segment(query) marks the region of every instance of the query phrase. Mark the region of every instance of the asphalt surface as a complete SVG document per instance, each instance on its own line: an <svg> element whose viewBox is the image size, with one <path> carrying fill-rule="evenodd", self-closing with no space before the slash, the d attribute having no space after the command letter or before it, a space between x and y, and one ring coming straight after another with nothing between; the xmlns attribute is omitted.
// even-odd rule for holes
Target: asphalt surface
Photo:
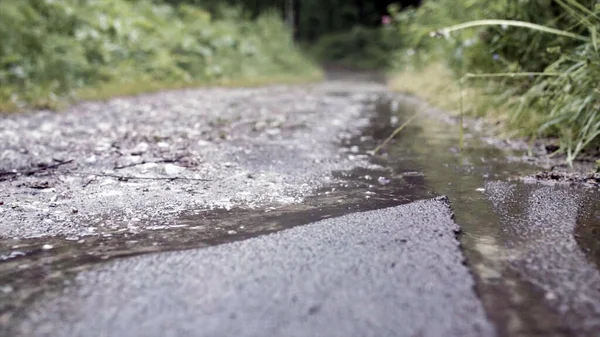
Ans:
<svg viewBox="0 0 600 337"><path fill-rule="evenodd" d="M499 228L502 232L496 239L496 244L502 248L497 250L495 258L506 262L507 268L517 273L523 281L533 285L545 304L553 310L548 316L536 318L548 326L558 325L568 330L572 336L597 336L600 332L600 272L578 243L574 234L579 218L586 215L586 206L598 207L598 194L593 190L570 188L566 186L541 186L537 184L517 184L506 182L491 182L486 185L486 195L492 204L499 221ZM557 321L551 322L551 315L555 316ZM597 225L600 218L594 220Z"/></svg>
<svg viewBox="0 0 600 337"><path fill-rule="evenodd" d="M446 199L439 198L381 210L353 214L243 241L203 249L142 256L113 262L79 275L72 287L67 288L59 298L40 304L29 311L29 317L20 327L23 336L111 336L115 337L222 336L379 336L494 336L494 329L486 319L483 308L474 291L474 284L465 265L455 235L458 228L451 218L452 214Z"/></svg>

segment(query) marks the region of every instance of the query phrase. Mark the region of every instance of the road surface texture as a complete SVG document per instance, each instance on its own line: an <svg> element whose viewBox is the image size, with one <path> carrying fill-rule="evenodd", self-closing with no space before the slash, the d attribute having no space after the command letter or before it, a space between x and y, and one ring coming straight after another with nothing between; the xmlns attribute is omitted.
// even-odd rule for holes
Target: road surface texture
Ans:
<svg viewBox="0 0 600 337"><path fill-rule="evenodd" d="M384 86L371 83L343 84L331 82L325 85L298 87L279 86L255 89L206 89L177 91L99 102L80 103L60 113L46 111L0 117L0 202L0 238L22 238L55 235L77 236L125 231L134 232L148 228L177 226L176 217L182 210L197 209L266 208L296 203L332 181L331 172L366 163L366 156L339 150L339 140L357 133L369 122L363 115L364 100L383 92Z"/></svg>
<svg viewBox="0 0 600 337"><path fill-rule="evenodd" d="M504 247L498 252L495 258L506 261L509 269L518 273L522 279L535 286L539 293L552 307L560 325L568 327L572 335L583 336L597 336L600 331L600 272L595 264L589 260L574 236L579 217L587 216L584 205L594 205L598 208L599 194L580 190L555 187L515 184L504 182L489 182L486 187L486 194L492 204L495 212L499 217L503 240L496 241ZM549 321L548 316L545 322L550 326L557 324ZM595 218L596 227L600 222L600 218Z"/></svg>
<svg viewBox="0 0 600 337"><path fill-rule="evenodd" d="M441 112L420 107L414 98L387 93L385 86L371 81L337 78L320 84L249 89L204 89L176 91L78 104L61 113L41 111L0 118L0 335L21 336L523 336L600 336L600 287L598 231L600 220L598 188L543 184L522 178L538 169L524 166L519 146L498 148L499 141L481 142L476 135L466 134L464 151L457 150L459 128ZM375 157L368 153L417 110L423 113ZM155 253L117 259L146 252Z"/></svg>
<svg viewBox="0 0 600 337"><path fill-rule="evenodd" d="M125 337L210 336L340 336L493 336L493 330L473 289L473 283L465 266L454 233L457 227L452 221L449 207L444 199L414 203L382 210L353 214L243 241L197 250L142 256L114 262L78 276L75 285L59 298L32 311L29 320L22 327L24 336L121 336Z"/></svg>

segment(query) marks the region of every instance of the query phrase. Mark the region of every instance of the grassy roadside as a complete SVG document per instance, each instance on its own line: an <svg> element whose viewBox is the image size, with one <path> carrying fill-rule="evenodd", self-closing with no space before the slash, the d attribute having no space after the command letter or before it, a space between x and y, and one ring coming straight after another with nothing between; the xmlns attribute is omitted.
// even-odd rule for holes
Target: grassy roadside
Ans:
<svg viewBox="0 0 600 337"><path fill-rule="evenodd" d="M228 78L191 82L164 82L141 78L135 80L110 82L91 87L88 87L76 90L70 97L55 97L53 98L45 97L35 101L25 107L16 105L12 102L0 101L0 114L5 113L14 113L29 109L41 109L60 110L77 101L86 101L105 100L117 97L133 96L142 94L155 93L160 91L209 87L242 88L281 84L300 84L317 82L323 80L324 76L320 69L315 69L302 74L285 74L281 75Z"/></svg>
<svg viewBox="0 0 600 337"><path fill-rule="evenodd" d="M436 62L420 67L411 68L398 72L393 72L388 75L388 86L394 91L400 92L420 97L428 103L437 108L442 109L456 115L460 113L460 97L461 89L457 81L454 77L451 71L440 62ZM466 97L467 105L464 110L470 110L475 108L472 100L468 99L475 97ZM471 89L469 96L474 96Z"/></svg>
<svg viewBox="0 0 600 337"><path fill-rule="evenodd" d="M566 156L567 162L600 154L600 91L597 84L600 72L600 49L597 36L600 22L600 7L591 0L553 0L551 6L544 2L514 2L499 0L488 2L470 0L459 4L450 0L426 1L420 8L395 13L395 22L407 46L400 53L399 63L405 68L391 80L391 86L397 90L416 93L434 105L450 111L461 110L465 115L483 117L494 127L499 126L506 136L551 143L555 155ZM462 110L459 94L461 90L464 95Z"/></svg>
<svg viewBox="0 0 600 337"><path fill-rule="evenodd" d="M493 126L493 130L488 130L496 136L509 138L518 136L508 125L507 119L509 114L505 107L495 104L493 94L485 82L479 83L479 86L473 83L461 87L460 82L450 68L441 62L432 62L422 66L408 68L402 71L392 71L388 73L387 85L391 90L419 97L432 106L447 112L457 118L461 113L465 116L478 117L485 117L488 126Z"/></svg>
<svg viewBox="0 0 600 337"><path fill-rule="evenodd" d="M194 1L144 0L83 1L79 0L46 1L23 0L19 1L0 1L0 109L0 113L37 108L57 108L76 100L103 99L115 96L131 95L162 90L214 85L225 86L246 86L313 81L322 76L318 67L301 53L292 40L291 32L276 12L266 12L257 17L250 17L239 8L220 4L217 11L209 11Z"/></svg>
<svg viewBox="0 0 600 337"><path fill-rule="evenodd" d="M265 76L249 76L233 78L226 78L187 82L179 82L157 81L147 78L142 78L126 81L117 81L104 83L94 86L78 89L68 97L40 97L36 100L31 101L27 106L19 106L13 102L0 100L0 113L15 113L29 109L43 109L60 110L75 102L80 101L106 100L110 98L132 96L169 90L185 89L209 87L218 87L237 88L254 87L270 85L287 85L312 83L324 80L324 73L319 69L315 68L301 74L285 74Z"/></svg>
<svg viewBox="0 0 600 337"><path fill-rule="evenodd" d="M102 100L124 96L130 96L147 93L151 93L168 90L209 87L221 87L236 88L253 87L280 84L300 84L317 82L324 78L323 72L316 68L301 74L283 74L266 76L246 76L234 78L225 78L192 82L157 82L141 79L133 81L104 83L98 86L81 89L77 91L74 96L77 100Z"/></svg>
<svg viewBox="0 0 600 337"><path fill-rule="evenodd" d="M233 78L225 78L191 82L175 82L155 81L149 78L140 78L127 81L115 81L76 90L70 97L57 97L54 99L44 98L34 102L27 108L37 108L57 110L63 109L72 103L79 101L107 100L111 98L119 97L132 96L169 90L185 89L209 87L218 87L237 88L254 87L270 85L286 85L312 83L320 81L324 79L324 74L320 69L316 68L301 74L283 74L266 76L249 76ZM11 102L0 102L0 113L16 113L24 109Z"/></svg>

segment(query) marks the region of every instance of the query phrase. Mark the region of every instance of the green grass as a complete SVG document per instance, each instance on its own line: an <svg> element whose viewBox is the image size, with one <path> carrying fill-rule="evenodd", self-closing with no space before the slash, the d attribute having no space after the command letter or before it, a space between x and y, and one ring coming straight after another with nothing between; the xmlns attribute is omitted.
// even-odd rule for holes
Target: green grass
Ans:
<svg viewBox="0 0 600 337"><path fill-rule="evenodd" d="M508 135L531 139L558 139L560 146L556 154L565 154L569 163L583 153L597 154L600 144L600 91L597 84L600 77L600 58L597 35L600 24L600 7L591 0L555 0L552 5L547 1L515 1L501 0L487 1L469 0L459 4L451 0L426 1L421 9L396 14L397 24L412 52L401 60L406 64L427 64L441 62L451 73L451 79L445 78L446 82L463 83L466 90L475 90L481 99L472 103L476 108L464 109L464 113L501 121ZM441 76L432 73L431 81L436 82Z"/></svg>
<svg viewBox="0 0 600 337"><path fill-rule="evenodd" d="M237 8L223 7L217 19L197 5L171 5L161 0L120 0L100 1L78 0L47 1L31 0L0 1L0 111L12 111L33 108L56 108L70 101L80 99L101 99L117 95L129 95L158 90L211 85L252 85L315 80L321 75L318 67L301 54L292 41L290 33L277 13L266 13L255 19L249 19Z"/></svg>
<svg viewBox="0 0 600 337"><path fill-rule="evenodd" d="M392 90L420 97L433 106L443 109L455 115L460 114L460 101L461 89L459 83L453 73L442 62L431 62L424 66L407 68L399 72L393 72L388 81L388 85ZM474 103L480 95L472 88L463 93L466 98L467 103L463 110L472 114L480 105Z"/></svg>
<svg viewBox="0 0 600 337"><path fill-rule="evenodd" d="M155 82L142 79L133 81L121 82L109 82L93 87L89 87L78 90L75 94L75 98L83 100L105 100L113 97L130 96L145 93L149 93L168 90L191 88L197 88L210 86L227 87L252 87L276 84L299 84L315 82L323 79L323 73L318 69L301 74L284 74L265 76L253 76L230 78L225 78L193 82Z"/></svg>

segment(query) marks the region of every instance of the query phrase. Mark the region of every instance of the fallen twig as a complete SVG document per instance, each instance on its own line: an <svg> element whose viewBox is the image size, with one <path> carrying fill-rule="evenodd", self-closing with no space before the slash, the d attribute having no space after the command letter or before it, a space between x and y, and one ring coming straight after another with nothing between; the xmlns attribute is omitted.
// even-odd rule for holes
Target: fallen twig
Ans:
<svg viewBox="0 0 600 337"><path fill-rule="evenodd" d="M29 176L30 175L44 171L56 168L60 166L68 164L73 162L75 160L72 159L64 161L59 161L58 163L42 167L35 169L30 170L12 171L0 171L0 177L3 176L25 175Z"/></svg>
<svg viewBox="0 0 600 337"><path fill-rule="evenodd" d="M170 163L174 163L178 162L186 156L184 155L171 159L165 159L154 161L143 161L139 163L136 163L119 166L115 166L114 169L117 170L136 166L140 165L149 164Z"/></svg>
<svg viewBox="0 0 600 337"><path fill-rule="evenodd" d="M195 178L190 178L177 176L173 177L153 177L131 176L126 176L110 174L94 174L94 176L105 177L115 178L120 181L137 180L163 180L172 181L176 180L199 181L213 181L209 179Z"/></svg>

